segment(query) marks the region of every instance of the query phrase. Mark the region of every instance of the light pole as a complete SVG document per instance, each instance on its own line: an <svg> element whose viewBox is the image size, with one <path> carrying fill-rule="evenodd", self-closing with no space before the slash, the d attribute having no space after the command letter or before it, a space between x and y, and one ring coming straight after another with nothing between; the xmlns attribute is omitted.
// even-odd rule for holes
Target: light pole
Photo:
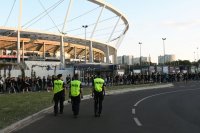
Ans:
<svg viewBox="0 0 200 133"><path fill-rule="evenodd" d="M165 64L165 42L164 42L166 39L167 38L162 38L163 42L163 49L164 54L163 58L164 56L163 60L164 58L163 64Z"/></svg>
<svg viewBox="0 0 200 133"><path fill-rule="evenodd" d="M194 63L196 61L195 56L195 51L194 54Z"/></svg>
<svg viewBox="0 0 200 133"><path fill-rule="evenodd" d="M82 26L85 30L85 63L87 63L87 54L86 43L87 45L86 40L86 30L88 27L88 25L84 25Z"/></svg>
<svg viewBox="0 0 200 133"><path fill-rule="evenodd" d="M199 59L198 48L197 46L197 48L197 63Z"/></svg>
<svg viewBox="0 0 200 133"><path fill-rule="evenodd" d="M140 48L140 71L141 69L141 48L142 42L139 42Z"/></svg>
<svg viewBox="0 0 200 133"><path fill-rule="evenodd" d="M196 53L197 55L196 59L197 65L197 69L198 71L199 63L199 58L198 47L197 48L197 53Z"/></svg>

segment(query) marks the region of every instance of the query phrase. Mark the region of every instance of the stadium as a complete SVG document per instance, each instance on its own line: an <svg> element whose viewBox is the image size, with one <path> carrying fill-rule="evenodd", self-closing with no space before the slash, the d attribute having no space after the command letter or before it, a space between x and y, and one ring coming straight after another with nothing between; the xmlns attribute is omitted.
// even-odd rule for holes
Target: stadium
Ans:
<svg viewBox="0 0 200 133"><path fill-rule="evenodd" d="M120 11L105 1L101 0L85 0L87 1L79 0L62 0L54 1L54 3L44 3L48 1L39 0L38 3L42 10L29 15L26 22L22 22L23 15L29 10L33 10L35 5L31 5L31 3L22 3L22 0L17 1L13 0L13 2L8 2L8 7L10 7L8 16L3 26L0 26L0 51L1 75L15 77L22 75L22 69L25 73L25 76L33 76L33 72L37 73L36 76L44 76L51 75L62 72L66 76L75 72L83 73L85 70L94 71L102 69L107 70L111 70L115 67L117 55L117 51L129 28L129 24L125 15ZM76 8L81 5L83 7L88 7L91 9L85 8ZM12 18L18 21L13 22ZM15 17L12 17L13 12ZM63 14L61 15L57 15L55 14Z"/></svg>

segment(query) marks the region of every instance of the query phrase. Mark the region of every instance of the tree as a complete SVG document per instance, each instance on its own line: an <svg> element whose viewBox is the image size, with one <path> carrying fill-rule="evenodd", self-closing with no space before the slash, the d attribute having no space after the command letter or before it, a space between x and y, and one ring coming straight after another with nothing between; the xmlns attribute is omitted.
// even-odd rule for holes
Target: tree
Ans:
<svg viewBox="0 0 200 133"><path fill-rule="evenodd" d="M168 62L165 64L170 65L179 66L180 65L187 66L191 66L193 64L188 60L178 60L176 61Z"/></svg>

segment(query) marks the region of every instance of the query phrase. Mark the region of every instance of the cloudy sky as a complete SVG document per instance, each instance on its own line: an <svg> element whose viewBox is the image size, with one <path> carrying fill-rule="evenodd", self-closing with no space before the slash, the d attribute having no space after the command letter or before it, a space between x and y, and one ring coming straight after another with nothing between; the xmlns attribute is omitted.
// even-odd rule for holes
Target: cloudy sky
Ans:
<svg viewBox="0 0 200 133"><path fill-rule="evenodd" d="M192 61L200 58L199 52L200 44L200 7L199 9L200 1L198 0L116 0L106 0L111 3L126 14L129 19L130 23L130 29L124 41L120 47L118 51L118 55L123 55L130 54L135 56L139 56L139 47L138 42L142 42L142 56L151 56L153 61L157 61L157 55L163 55L163 45L162 38L166 38L165 44L165 48L166 54L175 54L177 59L186 59Z"/></svg>

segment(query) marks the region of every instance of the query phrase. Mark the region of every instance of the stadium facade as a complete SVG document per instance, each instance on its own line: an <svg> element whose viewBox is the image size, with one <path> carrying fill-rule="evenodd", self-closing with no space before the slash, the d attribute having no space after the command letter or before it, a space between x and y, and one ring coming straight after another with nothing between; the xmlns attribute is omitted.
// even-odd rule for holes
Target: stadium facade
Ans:
<svg viewBox="0 0 200 133"><path fill-rule="evenodd" d="M19 13L19 21L18 28L4 27L5 26L0 27L0 59L3 64L9 62L18 64L26 64L20 66L28 66L30 70L34 66L32 65L43 66L41 65L54 67L55 66L59 66L60 69L65 69L67 64L72 62L77 63L86 63L93 64L98 63L109 64L113 64L117 63L117 49L121 43L129 28L129 24L126 16L117 9L108 3L104 1L100 0L89 0L87 1L95 4L99 6L101 10L96 14L98 16L94 24L90 37L81 37L64 33L64 29L59 33L55 33L44 31L40 31L23 29L20 24L21 19ZM112 28L109 35L107 37L106 41L102 41L95 39L94 35L101 20L102 15L104 10L106 10L113 14L117 16L117 20L114 24L114 26L112 22ZM69 15L70 15L70 10L72 6L72 0L70 0L64 20L63 29L67 26L68 23L66 23ZM118 36L113 36L120 22L122 22L124 26ZM40 64L45 61L46 62L50 65ZM55 64L55 62L60 62L60 64ZM85 28L85 35L86 33L86 27L82 26ZM31 61L36 63L30 63Z"/></svg>

